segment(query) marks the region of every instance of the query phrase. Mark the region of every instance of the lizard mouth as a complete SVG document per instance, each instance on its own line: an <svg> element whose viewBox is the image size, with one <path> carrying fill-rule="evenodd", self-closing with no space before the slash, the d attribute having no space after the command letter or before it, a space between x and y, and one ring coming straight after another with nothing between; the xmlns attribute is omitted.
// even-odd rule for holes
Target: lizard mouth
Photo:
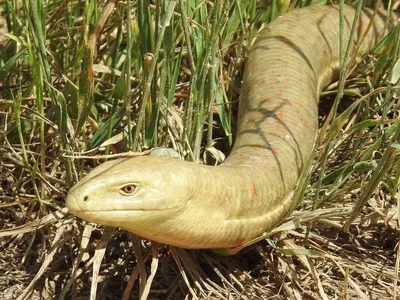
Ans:
<svg viewBox="0 0 400 300"><path fill-rule="evenodd" d="M70 213L83 216L83 215L87 216L97 214L105 214L121 212L121 213L138 212L136 213L145 212L168 211L174 210L178 207L164 207L162 206L157 208L153 204L153 207L143 207L143 203L137 202L124 203L124 206L118 207L109 203L104 202L107 208L101 208L100 205L78 200L79 199L72 194L68 194L66 201L66 205Z"/></svg>
<svg viewBox="0 0 400 300"><path fill-rule="evenodd" d="M77 210L71 209L67 206L68 209L70 213L75 214L84 215L97 214L102 213L100 214L106 213L110 213L127 212L125 213L134 212L146 212L165 211L170 211L175 209L176 208L160 209L113 209L103 210L99 209L93 210L82 210L84 209Z"/></svg>

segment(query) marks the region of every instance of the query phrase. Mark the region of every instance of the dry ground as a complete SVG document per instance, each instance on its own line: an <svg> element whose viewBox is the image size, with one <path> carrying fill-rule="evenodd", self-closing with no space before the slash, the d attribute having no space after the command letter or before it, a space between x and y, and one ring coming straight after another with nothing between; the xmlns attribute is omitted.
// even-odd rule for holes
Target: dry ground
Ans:
<svg viewBox="0 0 400 300"><path fill-rule="evenodd" d="M89 299L95 295L100 299L400 299L398 278L399 260L399 138L399 85L388 83L386 73L381 73L376 58L367 59L360 72L346 80L346 96L338 111L339 118L362 95L371 93L369 106L358 106L347 119L331 141L324 141L318 149L310 180L305 189L302 203L269 237L233 256L220 256L211 251L184 250L148 242L126 232L89 224L69 214L65 208L64 201L70 185L101 161L97 156L107 152L124 152L123 141L117 136L129 121L127 116L118 119L112 105L124 103L122 83L101 66L109 65L113 49L123 50L126 46L115 33L116 27L124 28L126 2L105 1L100 4L111 9L109 15L98 16L98 27L104 17L106 27L93 39L93 25L86 19L89 7L74 1L48 1L46 22L45 53L40 50L40 36L35 41L35 22L30 22L25 16L32 16L32 0L15 10L22 25L21 41L13 37L3 40L0 76L0 299ZM160 127L169 130L170 135L160 134L160 145L183 147L178 139L185 114L183 108L191 85L190 57L184 52L179 68L177 90L165 90L164 95L172 95L173 105L167 112L161 110L164 120ZM218 47L224 55L219 55L221 71L218 82L228 89L231 104L236 102L246 49L233 42L227 46L220 41ZM89 107L79 134L73 137L71 133L79 118L73 110L74 97L63 99L59 94L66 95L76 88L82 98L88 76L87 66L71 59L75 54L83 63L88 58L82 49L94 49L98 52L94 67L95 85L93 93L96 105ZM94 146L89 159L76 154L96 142L94 138L112 116L119 120L108 138L115 138L109 149ZM144 87L137 82L145 82L146 64L141 64L132 76L131 118L138 118L141 97ZM333 84L324 97L321 109L321 127L331 109L338 87ZM219 116L214 114L214 139L219 149L229 148L229 140L225 138ZM246 41L252 25L257 26L246 19L247 33L235 33L237 42ZM173 53L178 56L184 37L177 33ZM154 18L159 8L158 1L150 2L148 9ZM212 3L197 3L211 10L218 5L230 5L216 1ZM366 195L367 204L360 206L360 214L351 212ZM181 9L175 8L174 25L179 26ZM156 96L161 90L161 80L152 84ZM192 26L212 26L212 18L203 24L188 23ZM346 231L343 227L351 216L355 217ZM114 61L113 69L122 70L122 65ZM46 77L46 65L44 56L50 69L50 77ZM58 113L52 99L61 102ZM222 6L220 16L231 11ZM75 175L68 167L68 161L74 165ZM161 75L165 71L160 63L157 69ZM140 57L143 40L136 54ZM70 110L62 112L64 102ZM138 24L133 20L133 35ZM259 5L268 5L261 1L253 1ZM81 31L87 34L77 38ZM81 115L85 113L80 103ZM365 193L372 187L372 194ZM204 139L200 149L205 147Z"/></svg>

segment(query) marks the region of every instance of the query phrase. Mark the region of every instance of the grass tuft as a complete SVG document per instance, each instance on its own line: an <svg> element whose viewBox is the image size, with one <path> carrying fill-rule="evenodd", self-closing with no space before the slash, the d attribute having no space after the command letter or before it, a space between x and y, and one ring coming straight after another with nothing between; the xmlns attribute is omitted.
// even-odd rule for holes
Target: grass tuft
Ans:
<svg viewBox="0 0 400 300"><path fill-rule="evenodd" d="M314 160L310 162L295 196L300 206L260 242L233 256L219 256L210 251L183 250L145 241L124 231L92 226L67 214L64 203L68 189L92 168L110 157L146 154L154 147L162 147L159 153L197 162L215 163L223 161L234 141L237 105L243 68L248 50L260 27L288 10L328 1L236 1L182 1L136 1L2 0L0 22L0 299L56 299L90 297L117 299L288 299L398 299L399 253L398 243L400 186L399 46L400 26L396 29L364 59L355 73L351 71L352 52L348 45L342 45L341 78L323 93L320 117L320 137ZM369 1L335 1L360 5ZM399 7L399 1L382 1L395 7Z"/></svg>

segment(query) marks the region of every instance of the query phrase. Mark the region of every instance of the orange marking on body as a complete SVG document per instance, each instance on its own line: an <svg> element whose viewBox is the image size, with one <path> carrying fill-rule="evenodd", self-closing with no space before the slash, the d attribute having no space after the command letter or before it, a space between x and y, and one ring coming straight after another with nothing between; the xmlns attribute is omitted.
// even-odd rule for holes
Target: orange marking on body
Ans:
<svg viewBox="0 0 400 300"><path fill-rule="evenodd" d="M279 110L274 114L280 119L284 119L286 117L286 113L283 111L279 111Z"/></svg>
<svg viewBox="0 0 400 300"><path fill-rule="evenodd" d="M249 83L249 88L252 88L260 84L262 81L261 79L257 79L259 80L254 80L250 82Z"/></svg>
<svg viewBox="0 0 400 300"><path fill-rule="evenodd" d="M254 196L257 196L257 192L255 183L254 183L252 179L251 181L253 193Z"/></svg>
<svg viewBox="0 0 400 300"><path fill-rule="evenodd" d="M358 36L361 37L363 32L364 23L361 17L360 17L358 21L357 32Z"/></svg>
<svg viewBox="0 0 400 300"><path fill-rule="evenodd" d="M247 124L251 124L256 122L255 121L254 118L250 118L247 120Z"/></svg>
<svg viewBox="0 0 400 300"><path fill-rule="evenodd" d="M263 100L262 99L261 104L264 104L269 102L273 99L269 98L267 98Z"/></svg>
<svg viewBox="0 0 400 300"><path fill-rule="evenodd" d="M278 156L280 153L280 149L276 147L271 147L271 151L272 151L274 155Z"/></svg>

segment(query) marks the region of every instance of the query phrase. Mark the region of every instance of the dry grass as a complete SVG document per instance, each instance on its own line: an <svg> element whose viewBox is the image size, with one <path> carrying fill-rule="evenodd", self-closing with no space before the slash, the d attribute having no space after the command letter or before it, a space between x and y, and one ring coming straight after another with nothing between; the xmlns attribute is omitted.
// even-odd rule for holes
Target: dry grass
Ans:
<svg viewBox="0 0 400 300"><path fill-rule="evenodd" d="M310 182L305 185L304 201L268 238L233 256L220 256L210 251L183 250L148 242L123 231L88 224L70 215L64 207L64 200L70 186L109 153L122 153L130 149L143 151L155 146L173 146L177 154L195 160L219 160L231 145L230 128L235 126L234 113L247 45L262 22L271 20L285 6L270 8L278 1L216 1L209 3L194 1L177 1L174 10L158 1L133 3L120 1L99 2L97 8L74 1L49 1L45 7L41 1L28 1L22 6L16 1L9 1L8 19L12 35L5 38L0 46L0 299L219 299L399 299L398 268L400 158L399 153L399 82L391 82L392 69L399 57L398 46L399 35L393 37L380 59L366 59L359 75L346 79L344 92L346 96L318 149ZM321 109L321 126L331 108L330 97L337 92L337 85L332 85L324 97ZM159 43L154 39L153 28L162 28L167 20L171 25L158 32ZM77 153L90 149L84 156ZM292 1L293 7L302 1ZM348 222L348 231L342 228Z"/></svg>

